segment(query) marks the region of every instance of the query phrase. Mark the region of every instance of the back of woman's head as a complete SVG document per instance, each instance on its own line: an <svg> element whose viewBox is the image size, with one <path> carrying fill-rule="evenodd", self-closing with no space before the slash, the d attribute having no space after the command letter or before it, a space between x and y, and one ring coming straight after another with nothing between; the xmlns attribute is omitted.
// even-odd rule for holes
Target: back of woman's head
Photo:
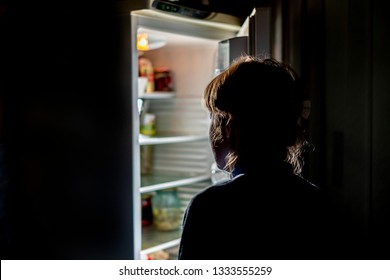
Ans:
<svg viewBox="0 0 390 280"><path fill-rule="evenodd" d="M264 163L263 166L273 162L288 161L294 165L296 172L300 172L301 167L299 159L300 149L304 142L302 130L298 124L298 120L302 112L303 104L303 92L302 87L294 70L289 66L273 59L262 60L248 56L243 56L234 61L228 68L212 80L206 88L204 94L203 102L213 116L213 122L211 126L211 140L215 143L224 139L222 127L228 123L230 127L231 152L227 158L228 169L233 169L237 164L249 167L254 164Z"/></svg>

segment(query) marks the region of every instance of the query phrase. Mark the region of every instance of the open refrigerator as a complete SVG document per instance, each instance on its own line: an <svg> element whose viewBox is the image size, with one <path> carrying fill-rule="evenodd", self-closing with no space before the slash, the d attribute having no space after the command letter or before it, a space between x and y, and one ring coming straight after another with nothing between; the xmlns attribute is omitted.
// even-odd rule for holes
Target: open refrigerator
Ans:
<svg viewBox="0 0 390 280"><path fill-rule="evenodd" d="M220 172L213 167L214 161L208 138L209 120L208 113L201 103L201 97L207 84L220 70L222 64L226 65L225 55L232 54L226 44L227 40L239 37L248 37L250 23L231 16L209 13L202 14L197 10L179 6L166 1L146 1L142 4L135 5L131 1L121 6L123 24L127 27L123 31L131 35L127 38L124 45L129 44L124 65L131 63L130 74L122 79L131 85L132 123L132 157L133 231L133 251L134 259L176 259L180 240L182 218L187 205L193 195L210 185L216 179L224 179ZM146 34L150 47L140 47L140 38ZM241 53L248 53L248 48L246 44Z"/></svg>

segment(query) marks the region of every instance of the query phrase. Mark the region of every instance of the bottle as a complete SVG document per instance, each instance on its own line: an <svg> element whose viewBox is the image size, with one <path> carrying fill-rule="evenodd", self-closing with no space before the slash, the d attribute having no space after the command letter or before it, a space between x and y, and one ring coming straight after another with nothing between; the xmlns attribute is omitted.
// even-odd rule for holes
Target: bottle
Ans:
<svg viewBox="0 0 390 280"><path fill-rule="evenodd" d="M154 225L158 230L167 231L179 229L181 225L182 220L181 209L181 205L179 197L178 197L176 188L168 188L170 189L161 190L157 191L152 199L153 213L153 221Z"/></svg>
<svg viewBox="0 0 390 280"><path fill-rule="evenodd" d="M142 135L149 136L155 136L156 134L156 115L151 113L145 113L143 117L141 119L140 132Z"/></svg>
<svg viewBox="0 0 390 280"><path fill-rule="evenodd" d="M152 173L153 167L153 157L154 149L152 145L148 145L144 146L140 146L141 165L141 174L143 175L147 175ZM155 136L156 134L156 117L155 115L150 113L146 113L141 120L140 130L140 134L146 136Z"/></svg>
<svg viewBox="0 0 390 280"><path fill-rule="evenodd" d="M147 78L146 89L145 88L146 93L149 93L154 92L155 88L154 89L155 84L154 79L154 69L152 63L149 59L140 57L138 61L139 65L139 76L141 77L145 77Z"/></svg>
<svg viewBox="0 0 390 280"><path fill-rule="evenodd" d="M140 157L141 171L141 175L149 175L153 173L153 156L154 150L153 145L147 145L145 146L141 146L140 149Z"/></svg>
<svg viewBox="0 0 390 280"><path fill-rule="evenodd" d="M142 226L148 226L152 224L153 224L152 201L151 203L152 195L150 194L143 194L142 197Z"/></svg>

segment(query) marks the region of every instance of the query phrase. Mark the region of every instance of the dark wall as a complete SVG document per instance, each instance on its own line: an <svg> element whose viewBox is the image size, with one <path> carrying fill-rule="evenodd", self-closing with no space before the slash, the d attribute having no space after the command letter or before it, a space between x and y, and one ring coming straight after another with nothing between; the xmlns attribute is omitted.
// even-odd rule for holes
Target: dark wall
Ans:
<svg viewBox="0 0 390 280"><path fill-rule="evenodd" d="M389 164L390 158L390 83L388 78L390 71L390 55L389 50L390 44L390 40L389 36L390 32L389 16L388 12L390 7L389 2L376 0L372 4L371 8L372 24L371 26L372 30L372 77L371 75L373 95L371 103L372 113L371 124L372 122L372 160L371 171L372 193L371 198L372 202L371 209L372 223L375 235L382 239L387 240L390 235L390 230L388 226L390 219L390 166ZM378 249L383 251L381 244L378 242Z"/></svg>
<svg viewBox="0 0 390 280"><path fill-rule="evenodd" d="M84 1L68 1L64 4L37 2L10 1L4 5L5 11L2 15L1 89L4 109L3 138L7 176L7 191L2 192L2 224L4 228L2 258L32 259L133 259L132 229L131 156L131 113L130 95L119 84L119 68L121 37L113 6L109 0L104 3Z"/></svg>
<svg viewBox="0 0 390 280"><path fill-rule="evenodd" d="M371 152L372 144L371 140L372 134L372 108L371 104L374 93L371 80L372 72L372 33L370 7L370 1L356 1L352 4L347 1L336 1L326 4L326 51L325 55L326 61L326 94L325 98L326 110L326 120L325 135L327 150L326 158L327 166L327 185L337 202L343 204L344 214L350 216L358 222L362 230L367 230L369 225L370 206L371 202L370 191L372 186L371 175L372 156Z"/></svg>
<svg viewBox="0 0 390 280"><path fill-rule="evenodd" d="M302 75L309 83L312 96L312 113L310 123L310 140L317 148L310 154L307 168L309 177L326 190L337 209L338 214L353 230L349 234L351 239L356 238L356 248L361 248L366 240L371 250L355 257L372 258L389 257L389 243L386 236L390 234L387 224L390 219L390 183L388 177L390 170L389 160L390 114L390 90L387 76L390 72L389 41L389 22L387 13L389 4L384 1L371 1L367 0L353 1L328 1L310 0L301 2L301 21L302 35L300 43L303 46L294 52L300 59ZM334 235L342 235L335 230Z"/></svg>
<svg viewBox="0 0 390 280"><path fill-rule="evenodd" d="M328 174L327 185L334 197L341 206L343 214L353 219L359 225L358 229L363 231L369 238L371 246L375 252L374 256L382 254L389 256L389 244L387 238L390 232L386 224L390 219L390 203L389 180L387 175L390 171L388 163L390 156L390 151L387 144L390 136L390 130L385 124L390 122L390 86L384 77L389 73L390 57L388 53L389 43L389 26L387 18L388 5L382 1L335 1L329 2L325 5L326 17L326 120L327 170Z"/></svg>
<svg viewBox="0 0 390 280"><path fill-rule="evenodd" d="M389 160L390 114L390 84L387 77L390 72L389 37L389 4L385 1L371 1L367 0L351 1L298 0L294 1L286 1L280 0L283 6L283 40L283 59L292 64L307 84L311 95L312 107L309 123L308 138L315 149L305 154L306 163L304 175L325 190L328 194L338 216L349 230L344 233L348 239L355 240L356 258L388 258L390 245L387 237L390 233L387 225L390 220L390 183L388 177L390 170ZM342 228L334 230L333 235L342 238Z"/></svg>

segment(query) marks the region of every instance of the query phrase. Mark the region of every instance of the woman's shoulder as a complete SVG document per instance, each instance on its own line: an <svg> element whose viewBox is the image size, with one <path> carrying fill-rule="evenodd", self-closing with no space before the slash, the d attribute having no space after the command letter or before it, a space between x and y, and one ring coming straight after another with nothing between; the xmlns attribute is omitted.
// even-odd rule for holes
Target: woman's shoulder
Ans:
<svg viewBox="0 0 390 280"><path fill-rule="evenodd" d="M191 204L196 204L203 208L209 205L223 204L243 199L247 199L251 196L267 196L270 200L275 199L281 199L286 196L286 199L293 198L297 200L304 200L320 198L323 192L320 187L301 176L292 173L287 175L271 176L268 174L263 174L259 173L254 176L247 174L241 174L229 180L211 185L198 193L192 198Z"/></svg>
<svg viewBox="0 0 390 280"><path fill-rule="evenodd" d="M294 174L293 175L292 182L293 180L295 187L296 185L298 189L303 191L312 192L316 193L321 192L321 188L317 185L304 177L302 175Z"/></svg>
<svg viewBox="0 0 390 280"><path fill-rule="evenodd" d="M191 200L190 205L195 203L204 207L208 204L215 204L222 201L227 199L227 198L236 196L236 195L244 190L239 186L243 184L239 178L243 176L239 176L234 178L229 179L222 182L215 183L207 187L196 194Z"/></svg>
<svg viewBox="0 0 390 280"><path fill-rule="evenodd" d="M204 198L205 197L213 196L217 195L218 196L224 193L228 192L232 190L232 186L236 184L236 182L237 178L233 178L216 183L215 183L207 187L198 193L197 193L196 197Z"/></svg>

